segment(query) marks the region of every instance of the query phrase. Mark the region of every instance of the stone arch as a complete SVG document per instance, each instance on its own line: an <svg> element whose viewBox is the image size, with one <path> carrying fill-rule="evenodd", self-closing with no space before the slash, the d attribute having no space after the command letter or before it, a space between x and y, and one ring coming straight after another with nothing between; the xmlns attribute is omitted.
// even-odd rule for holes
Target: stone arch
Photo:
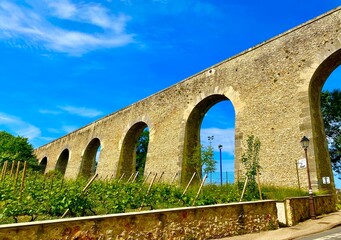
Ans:
<svg viewBox="0 0 341 240"><path fill-rule="evenodd" d="M63 175L65 174L66 170L70 155L69 150L67 148L62 151L62 152L59 156L57 161L55 169L56 171L60 171Z"/></svg>
<svg viewBox="0 0 341 240"><path fill-rule="evenodd" d="M97 138L93 138L88 144L82 156L82 160L80 169L79 174L79 176L89 178L95 174L96 172L97 164L96 159L98 151L100 151L101 143L99 139Z"/></svg>
<svg viewBox="0 0 341 240"><path fill-rule="evenodd" d="M189 161L195 150L199 146L200 142L200 128L204 117L207 111L214 105L219 102L229 100L225 95L221 94L213 94L203 99L193 108L186 121L184 138L183 151L182 165L181 176L181 182L184 183L188 182L188 181L195 170L194 171L195 166Z"/></svg>
<svg viewBox="0 0 341 240"><path fill-rule="evenodd" d="M326 136L325 132L324 127L323 119L320 107L321 105L321 92L324 84L330 75L337 67L341 65L341 48L327 57L318 67L314 73L311 79L309 87L309 93L310 111L312 132L312 136L316 166L320 170L315 172L317 173L318 185L321 186L321 177L327 176L331 178L332 185L334 184L332 171Z"/></svg>
<svg viewBox="0 0 341 240"><path fill-rule="evenodd" d="M136 171L136 145L139 138L139 137L144 129L148 127L146 123L141 121L134 124L127 132L125 136L122 144L120 156L117 170L116 177L118 178L124 174L126 175L124 176L129 176Z"/></svg>
<svg viewBox="0 0 341 240"><path fill-rule="evenodd" d="M41 169L41 171L44 175L46 168L47 164L47 160L48 160L46 156L40 161L39 165Z"/></svg>

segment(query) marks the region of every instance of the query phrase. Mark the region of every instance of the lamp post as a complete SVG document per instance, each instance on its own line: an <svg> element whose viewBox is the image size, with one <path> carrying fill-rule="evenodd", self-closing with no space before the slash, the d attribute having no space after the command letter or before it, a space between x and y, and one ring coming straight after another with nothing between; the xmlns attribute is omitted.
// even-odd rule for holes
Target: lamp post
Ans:
<svg viewBox="0 0 341 240"><path fill-rule="evenodd" d="M213 134L212 136L208 136L208 140L210 145L210 148L212 148L212 142L214 138ZM210 172L210 183L212 183L212 172Z"/></svg>
<svg viewBox="0 0 341 240"><path fill-rule="evenodd" d="M214 138L213 134L212 136L208 136L208 140L211 147L211 144Z"/></svg>
<svg viewBox="0 0 341 240"><path fill-rule="evenodd" d="M218 147L220 151L220 173L221 187L222 185L222 150L223 146L222 145L218 145Z"/></svg>
<svg viewBox="0 0 341 240"><path fill-rule="evenodd" d="M313 193L311 185L310 175L308 159L307 153L307 149L309 145L309 140L305 135L301 140L300 142L303 148L305 153L306 163L307 172L308 180L309 193L309 197L310 213L311 219L316 219L315 209L313 197Z"/></svg>

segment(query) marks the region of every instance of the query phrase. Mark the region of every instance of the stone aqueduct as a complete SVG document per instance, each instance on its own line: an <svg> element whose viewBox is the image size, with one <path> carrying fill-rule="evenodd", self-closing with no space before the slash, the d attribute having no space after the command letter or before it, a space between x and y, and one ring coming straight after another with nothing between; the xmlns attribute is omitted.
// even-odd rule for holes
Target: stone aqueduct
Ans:
<svg viewBox="0 0 341 240"><path fill-rule="evenodd" d="M135 144L144 127L149 127L150 137L145 172L164 173L163 178L169 182L178 171L178 183L186 181L192 173L188 158L199 140L200 125L203 117L210 107L221 101L230 100L235 108L235 172L241 168L239 161L247 135L253 134L258 137L262 144L260 155L262 170L261 181L278 185L297 185L297 179L295 161L304 157L304 152L299 143L304 134L311 139L308 154L313 187L330 189L334 188L333 177L320 109L320 97L322 86L333 70L341 64L341 7L327 13L233 57L217 64L166 89L107 116L35 150L36 155L41 164L47 165L45 171L60 169L69 179L82 175L89 175L99 145L101 150L96 171L100 177L113 176L118 177L123 173L131 173L135 171ZM331 184L323 184L322 177L331 177ZM301 183L306 184L306 172L301 172Z"/></svg>

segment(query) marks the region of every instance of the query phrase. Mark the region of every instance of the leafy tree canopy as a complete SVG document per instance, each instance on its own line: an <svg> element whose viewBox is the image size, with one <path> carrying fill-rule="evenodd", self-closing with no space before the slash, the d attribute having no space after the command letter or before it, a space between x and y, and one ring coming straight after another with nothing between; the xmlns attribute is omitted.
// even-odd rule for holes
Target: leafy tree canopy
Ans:
<svg viewBox="0 0 341 240"><path fill-rule="evenodd" d="M327 138L329 151L332 164L333 170L339 174L339 178L341 179L341 93L340 89L336 89L330 92L326 91L322 92L321 99L321 109L324 123L325 131Z"/></svg>
<svg viewBox="0 0 341 240"><path fill-rule="evenodd" d="M149 131L147 127L142 133L139 138L136 147L136 171L140 172L139 173L139 176L143 176L144 172L145 165L147 152L148 151L149 135Z"/></svg>
<svg viewBox="0 0 341 240"><path fill-rule="evenodd" d="M212 146L206 146L199 144L198 144L196 150L195 148L194 152L189 161L190 165L191 163L195 169L196 173L198 176L202 176L203 171L205 175L206 174L214 172L216 168L215 169L216 162L214 159L214 155Z"/></svg>
<svg viewBox="0 0 341 240"><path fill-rule="evenodd" d="M10 163L14 161L27 161L28 165L32 167L36 167L37 165L37 161L33 153L33 147L28 141L28 139L23 137L19 136L16 137L5 131L0 131L0 164L3 164L6 160L9 164Z"/></svg>

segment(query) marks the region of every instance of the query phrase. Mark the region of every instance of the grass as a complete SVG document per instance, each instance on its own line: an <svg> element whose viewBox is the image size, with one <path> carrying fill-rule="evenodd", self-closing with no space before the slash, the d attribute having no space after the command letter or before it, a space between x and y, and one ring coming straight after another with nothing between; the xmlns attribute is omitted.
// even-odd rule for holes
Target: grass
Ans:
<svg viewBox="0 0 341 240"><path fill-rule="evenodd" d="M266 199L281 200L283 200L290 197L297 197L308 196L308 192L306 191L301 190L297 188L291 187L282 187L267 185L269 186L262 186L262 192Z"/></svg>

